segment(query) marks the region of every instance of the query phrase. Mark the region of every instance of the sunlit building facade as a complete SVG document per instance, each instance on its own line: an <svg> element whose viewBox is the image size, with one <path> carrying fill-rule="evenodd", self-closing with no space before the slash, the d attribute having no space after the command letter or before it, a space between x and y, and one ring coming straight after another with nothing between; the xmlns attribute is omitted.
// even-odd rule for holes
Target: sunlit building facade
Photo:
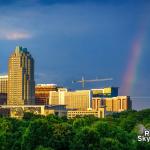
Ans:
<svg viewBox="0 0 150 150"><path fill-rule="evenodd" d="M107 97L114 97L118 96L118 87L104 87L106 88L95 89L91 89L93 97L104 97L102 98Z"/></svg>
<svg viewBox="0 0 150 150"><path fill-rule="evenodd" d="M26 48L23 48L19 46L17 46L15 50L11 55L9 59L8 70L8 99L7 104L10 105L31 105L35 103L35 90L34 71L34 60L31 55L27 50Z"/></svg>
<svg viewBox="0 0 150 150"><path fill-rule="evenodd" d="M55 84L37 84L35 87L35 104L38 105L48 105L49 101L50 90L51 91L57 91L57 85Z"/></svg>
<svg viewBox="0 0 150 150"><path fill-rule="evenodd" d="M105 116L105 108L103 107L104 108L100 108L97 110L69 110L67 113L67 117L68 119L72 119L76 117L92 116L94 116L98 118L104 118Z"/></svg>
<svg viewBox="0 0 150 150"><path fill-rule="evenodd" d="M7 99L8 85L8 75L4 75L0 76L0 105L6 104L7 103Z"/></svg>
<svg viewBox="0 0 150 150"><path fill-rule="evenodd" d="M62 90L63 89L59 90L57 91L59 92L50 92L49 103L51 105L56 104L54 105L58 104L62 104L66 105L66 108L69 109L85 110L89 110L87 109L91 108L91 92L90 90L86 90L70 91L65 90L67 89Z"/></svg>
<svg viewBox="0 0 150 150"><path fill-rule="evenodd" d="M7 93L8 91L8 87L7 89L8 83L8 75L3 75L1 76L0 77L0 93Z"/></svg>
<svg viewBox="0 0 150 150"><path fill-rule="evenodd" d="M92 98L92 108L96 110L98 110L98 108L104 106L106 107L106 111L111 112L119 112L131 109L132 108L132 104L131 100L129 96L116 96L118 97L106 98L102 98L96 97Z"/></svg>
<svg viewBox="0 0 150 150"><path fill-rule="evenodd" d="M21 118L25 115L23 114L29 112L34 114L37 115L41 115L46 116L51 114L56 115L60 117L65 116L67 116L67 112L66 107L65 105L53 105L49 106L43 105L1 105L0 110L0 115L10 117L17 118Z"/></svg>

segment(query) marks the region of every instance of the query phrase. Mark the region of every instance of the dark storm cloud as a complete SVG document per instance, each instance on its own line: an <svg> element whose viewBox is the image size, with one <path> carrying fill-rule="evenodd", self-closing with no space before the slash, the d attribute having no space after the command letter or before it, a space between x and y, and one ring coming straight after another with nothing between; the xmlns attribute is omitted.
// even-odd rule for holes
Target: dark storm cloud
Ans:
<svg viewBox="0 0 150 150"><path fill-rule="evenodd" d="M108 3L113 4L117 5L115 4L130 3L137 3L142 1L143 2L149 2L149 0L142 0L144 1L140 0L27 0L23 1L19 0L0 0L0 6L16 5L21 5L28 6L32 5L30 6L37 5L47 5L62 4L70 4L85 3L98 3L102 4L102 3L106 4Z"/></svg>
<svg viewBox="0 0 150 150"><path fill-rule="evenodd" d="M60 3L61 4L66 3L64 4L69 3L84 3L85 1L85 3L89 2L96 3L112 3L116 4L119 3L117 4L131 2L132 4L132 2L136 3L142 1L140 0L38 0L35 2L42 4L55 4L58 3L56 4ZM143 0L145 2L149 0Z"/></svg>
<svg viewBox="0 0 150 150"><path fill-rule="evenodd" d="M103 2L106 0L28 0L24 1L16 0L0 0L0 4L1 6L4 5L20 4L34 4L32 3L37 4L50 5L54 4L73 3L88 2ZM111 1L109 0L108 0L106 1Z"/></svg>
<svg viewBox="0 0 150 150"><path fill-rule="evenodd" d="M0 0L0 6L5 5L10 5L15 3L19 1L17 0Z"/></svg>

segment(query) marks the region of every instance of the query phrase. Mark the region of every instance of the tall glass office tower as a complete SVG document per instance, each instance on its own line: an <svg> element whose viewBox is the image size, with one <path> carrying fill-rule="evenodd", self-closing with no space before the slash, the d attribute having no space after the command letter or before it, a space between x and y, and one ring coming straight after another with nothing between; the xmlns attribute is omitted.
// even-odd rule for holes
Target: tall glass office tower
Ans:
<svg viewBox="0 0 150 150"><path fill-rule="evenodd" d="M35 103L35 90L34 71L34 60L31 55L27 50L26 48L22 48L21 46L17 46L15 50L11 55L9 58L8 69L8 95L7 104L10 105L30 105Z"/></svg>

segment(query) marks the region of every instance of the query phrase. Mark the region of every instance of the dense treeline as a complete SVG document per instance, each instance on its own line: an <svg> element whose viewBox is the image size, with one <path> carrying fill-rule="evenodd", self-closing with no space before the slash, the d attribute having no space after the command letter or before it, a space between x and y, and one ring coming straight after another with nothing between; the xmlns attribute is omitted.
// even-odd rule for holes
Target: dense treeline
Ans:
<svg viewBox="0 0 150 150"><path fill-rule="evenodd" d="M88 116L80 118L80 117L74 119L68 120L65 118L60 118L56 116L50 115L45 117L43 116L39 116L28 113L25 114L23 119L20 120L11 118L0 117L0 150L150 150L150 142L137 142L137 135L139 135L140 127L142 126L146 128L146 129L150 129L150 109L140 111L128 111L120 113L115 113L106 117L105 119L99 119L92 116Z"/></svg>

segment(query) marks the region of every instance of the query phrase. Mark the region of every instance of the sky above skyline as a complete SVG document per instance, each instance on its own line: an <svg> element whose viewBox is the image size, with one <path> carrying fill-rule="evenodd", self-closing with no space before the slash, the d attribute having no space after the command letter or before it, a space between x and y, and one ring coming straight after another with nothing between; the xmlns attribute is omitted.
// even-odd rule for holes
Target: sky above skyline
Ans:
<svg viewBox="0 0 150 150"><path fill-rule="evenodd" d="M17 44L27 48L35 59L35 75L36 83L55 83L72 89L81 88L81 84L72 84L72 80L79 80L83 75L86 79L103 78L113 77L113 81L109 82L101 83L86 84L86 88L91 88L107 86L116 86L120 87L120 95L130 95L134 97L150 97L150 68L149 66L150 62L149 58L150 54L150 2L147 0L128 0L124 1L118 0L44 0L28 0L24 1L14 0L0 0L0 73L3 74L7 73L8 58L15 48ZM150 107L150 103L145 103L146 106Z"/></svg>

